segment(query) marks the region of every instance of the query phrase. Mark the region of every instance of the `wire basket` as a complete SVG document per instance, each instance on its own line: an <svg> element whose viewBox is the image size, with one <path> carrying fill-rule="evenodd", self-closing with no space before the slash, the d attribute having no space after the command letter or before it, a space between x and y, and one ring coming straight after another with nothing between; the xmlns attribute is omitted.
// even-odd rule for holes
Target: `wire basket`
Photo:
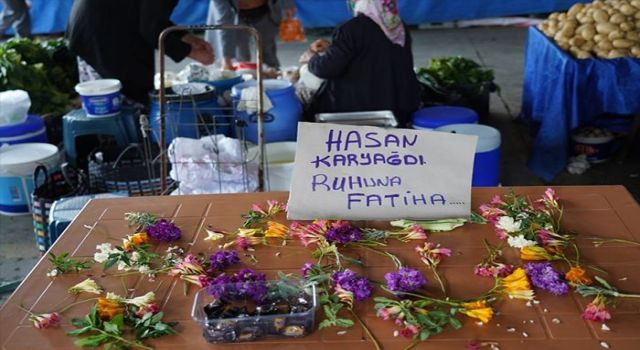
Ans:
<svg viewBox="0 0 640 350"><path fill-rule="evenodd" d="M214 88L202 83L173 91L165 88L165 37L174 31L239 30L248 31L255 37L257 65L262 67L261 37L255 29L247 26L225 25L207 25L205 26L176 26L165 29L159 37L160 65L160 88L157 94L157 112L152 107L152 114L145 124L141 123L145 142L157 142L160 147L160 173L161 187L164 191L167 186L166 175L178 182L180 187L175 193L185 194L244 192L263 191L265 187L264 126L265 113L257 112L257 146L250 143L246 139L247 123L236 114L233 102L222 99L222 94L217 94ZM262 74L259 68L256 72L257 84L257 101L258 111L262 111L264 107ZM193 186L194 183L203 184L199 187Z"/></svg>

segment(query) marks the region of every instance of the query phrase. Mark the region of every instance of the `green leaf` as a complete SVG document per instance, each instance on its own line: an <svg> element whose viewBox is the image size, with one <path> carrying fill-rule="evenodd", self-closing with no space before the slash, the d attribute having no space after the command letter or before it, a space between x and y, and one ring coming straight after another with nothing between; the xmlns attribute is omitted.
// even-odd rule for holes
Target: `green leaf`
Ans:
<svg viewBox="0 0 640 350"><path fill-rule="evenodd" d="M338 318L340 319L336 319L336 326L344 328L349 328L353 326L355 322L349 319Z"/></svg>
<svg viewBox="0 0 640 350"><path fill-rule="evenodd" d="M333 322L327 319L325 319L319 324L318 329L321 329L331 327L333 324Z"/></svg>
<svg viewBox="0 0 640 350"><path fill-rule="evenodd" d="M77 327L86 327L91 325L92 324L86 321L88 320L84 319L73 318L71 321L71 324Z"/></svg>
<svg viewBox="0 0 640 350"><path fill-rule="evenodd" d="M93 330L96 329L90 326L85 326L85 327L75 330L67 332L67 335L72 336L77 336Z"/></svg>
<svg viewBox="0 0 640 350"><path fill-rule="evenodd" d="M616 289L610 285L607 281L602 278L598 276L595 276L595 279L602 285L608 289L613 290L615 291Z"/></svg>
<svg viewBox="0 0 640 350"><path fill-rule="evenodd" d="M104 326L104 330L108 333L116 335L118 335L120 334L120 330L117 324L110 322L105 322L103 326Z"/></svg>
<svg viewBox="0 0 640 350"><path fill-rule="evenodd" d="M419 336L421 341L423 341L427 340L430 336L431 335L429 331L430 330L424 329L420 332Z"/></svg>
<svg viewBox="0 0 640 350"><path fill-rule="evenodd" d="M109 339L109 336L105 334L97 334L84 338L78 339L73 343L77 346L82 347L97 347L108 339Z"/></svg>
<svg viewBox="0 0 640 350"><path fill-rule="evenodd" d="M463 325L462 324L458 319L452 317L450 318L449 319L449 323L453 328L457 330L458 329L462 328Z"/></svg>

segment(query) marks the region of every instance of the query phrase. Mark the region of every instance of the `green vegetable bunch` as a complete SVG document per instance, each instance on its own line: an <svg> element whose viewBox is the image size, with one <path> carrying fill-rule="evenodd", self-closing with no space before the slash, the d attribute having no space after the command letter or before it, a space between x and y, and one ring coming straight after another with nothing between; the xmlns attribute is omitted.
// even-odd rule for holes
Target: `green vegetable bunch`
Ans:
<svg viewBox="0 0 640 350"><path fill-rule="evenodd" d="M19 89L27 91L32 103L30 112L37 114L57 113L66 111L74 94L74 87L78 81L78 75L75 56L71 54L66 45L64 39L60 39L49 41L32 40L27 38L14 38L0 44L0 91Z"/></svg>
<svg viewBox="0 0 640 350"><path fill-rule="evenodd" d="M498 87L493 83L494 77L493 70L484 68L474 61L470 59L459 56L451 57L432 59L429 65L418 69L417 74L418 80L423 84L437 92L444 94L451 90L456 91L464 95L481 95L489 88L489 92Z"/></svg>

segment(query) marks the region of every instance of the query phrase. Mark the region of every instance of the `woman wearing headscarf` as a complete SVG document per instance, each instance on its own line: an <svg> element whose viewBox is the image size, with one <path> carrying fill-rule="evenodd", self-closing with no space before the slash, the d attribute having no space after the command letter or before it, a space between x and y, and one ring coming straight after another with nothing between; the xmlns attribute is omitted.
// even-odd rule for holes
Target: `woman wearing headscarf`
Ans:
<svg viewBox="0 0 640 350"><path fill-rule="evenodd" d="M392 110L401 126L405 126L411 115L420 106L419 85L413 70L413 60L410 34L398 14L397 0L348 0L349 5L354 13L354 17L337 28L334 34L330 45L324 41L316 41L310 46L310 51L313 55L308 62L308 70L316 76L326 80L316 93L309 107L307 116L325 112L344 112L386 110Z"/></svg>

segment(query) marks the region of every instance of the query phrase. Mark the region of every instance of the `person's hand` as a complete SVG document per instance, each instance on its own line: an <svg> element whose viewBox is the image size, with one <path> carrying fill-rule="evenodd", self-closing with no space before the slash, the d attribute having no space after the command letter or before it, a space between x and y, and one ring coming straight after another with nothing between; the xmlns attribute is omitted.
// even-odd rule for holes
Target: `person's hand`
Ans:
<svg viewBox="0 0 640 350"><path fill-rule="evenodd" d="M213 64L215 58L212 46L206 41L192 34L188 34L182 37L182 41L190 45L191 46L191 50L188 56L204 65L208 65Z"/></svg>
<svg viewBox="0 0 640 350"><path fill-rule="evenodd" d="M292 8L287 8L283 9L283 15L285 19L289 19L294 17L296 12L296 8L294 7L290 7Z"/></svg>
<svg viewBox="0 0 640 350"><path fill-rule="evenodd" d="M309 49L302 54L299 59L299 64L302 65L308 63L309 61L316 53Z"/></svg>
<svg viewBox="0 0 640 350"><path fill-rule="evenodd" d="M310 45L310 51L314 52L315 53L319 53L325 51L331 44L330 42L324 39L319 39L315 41Z"/></svg>

